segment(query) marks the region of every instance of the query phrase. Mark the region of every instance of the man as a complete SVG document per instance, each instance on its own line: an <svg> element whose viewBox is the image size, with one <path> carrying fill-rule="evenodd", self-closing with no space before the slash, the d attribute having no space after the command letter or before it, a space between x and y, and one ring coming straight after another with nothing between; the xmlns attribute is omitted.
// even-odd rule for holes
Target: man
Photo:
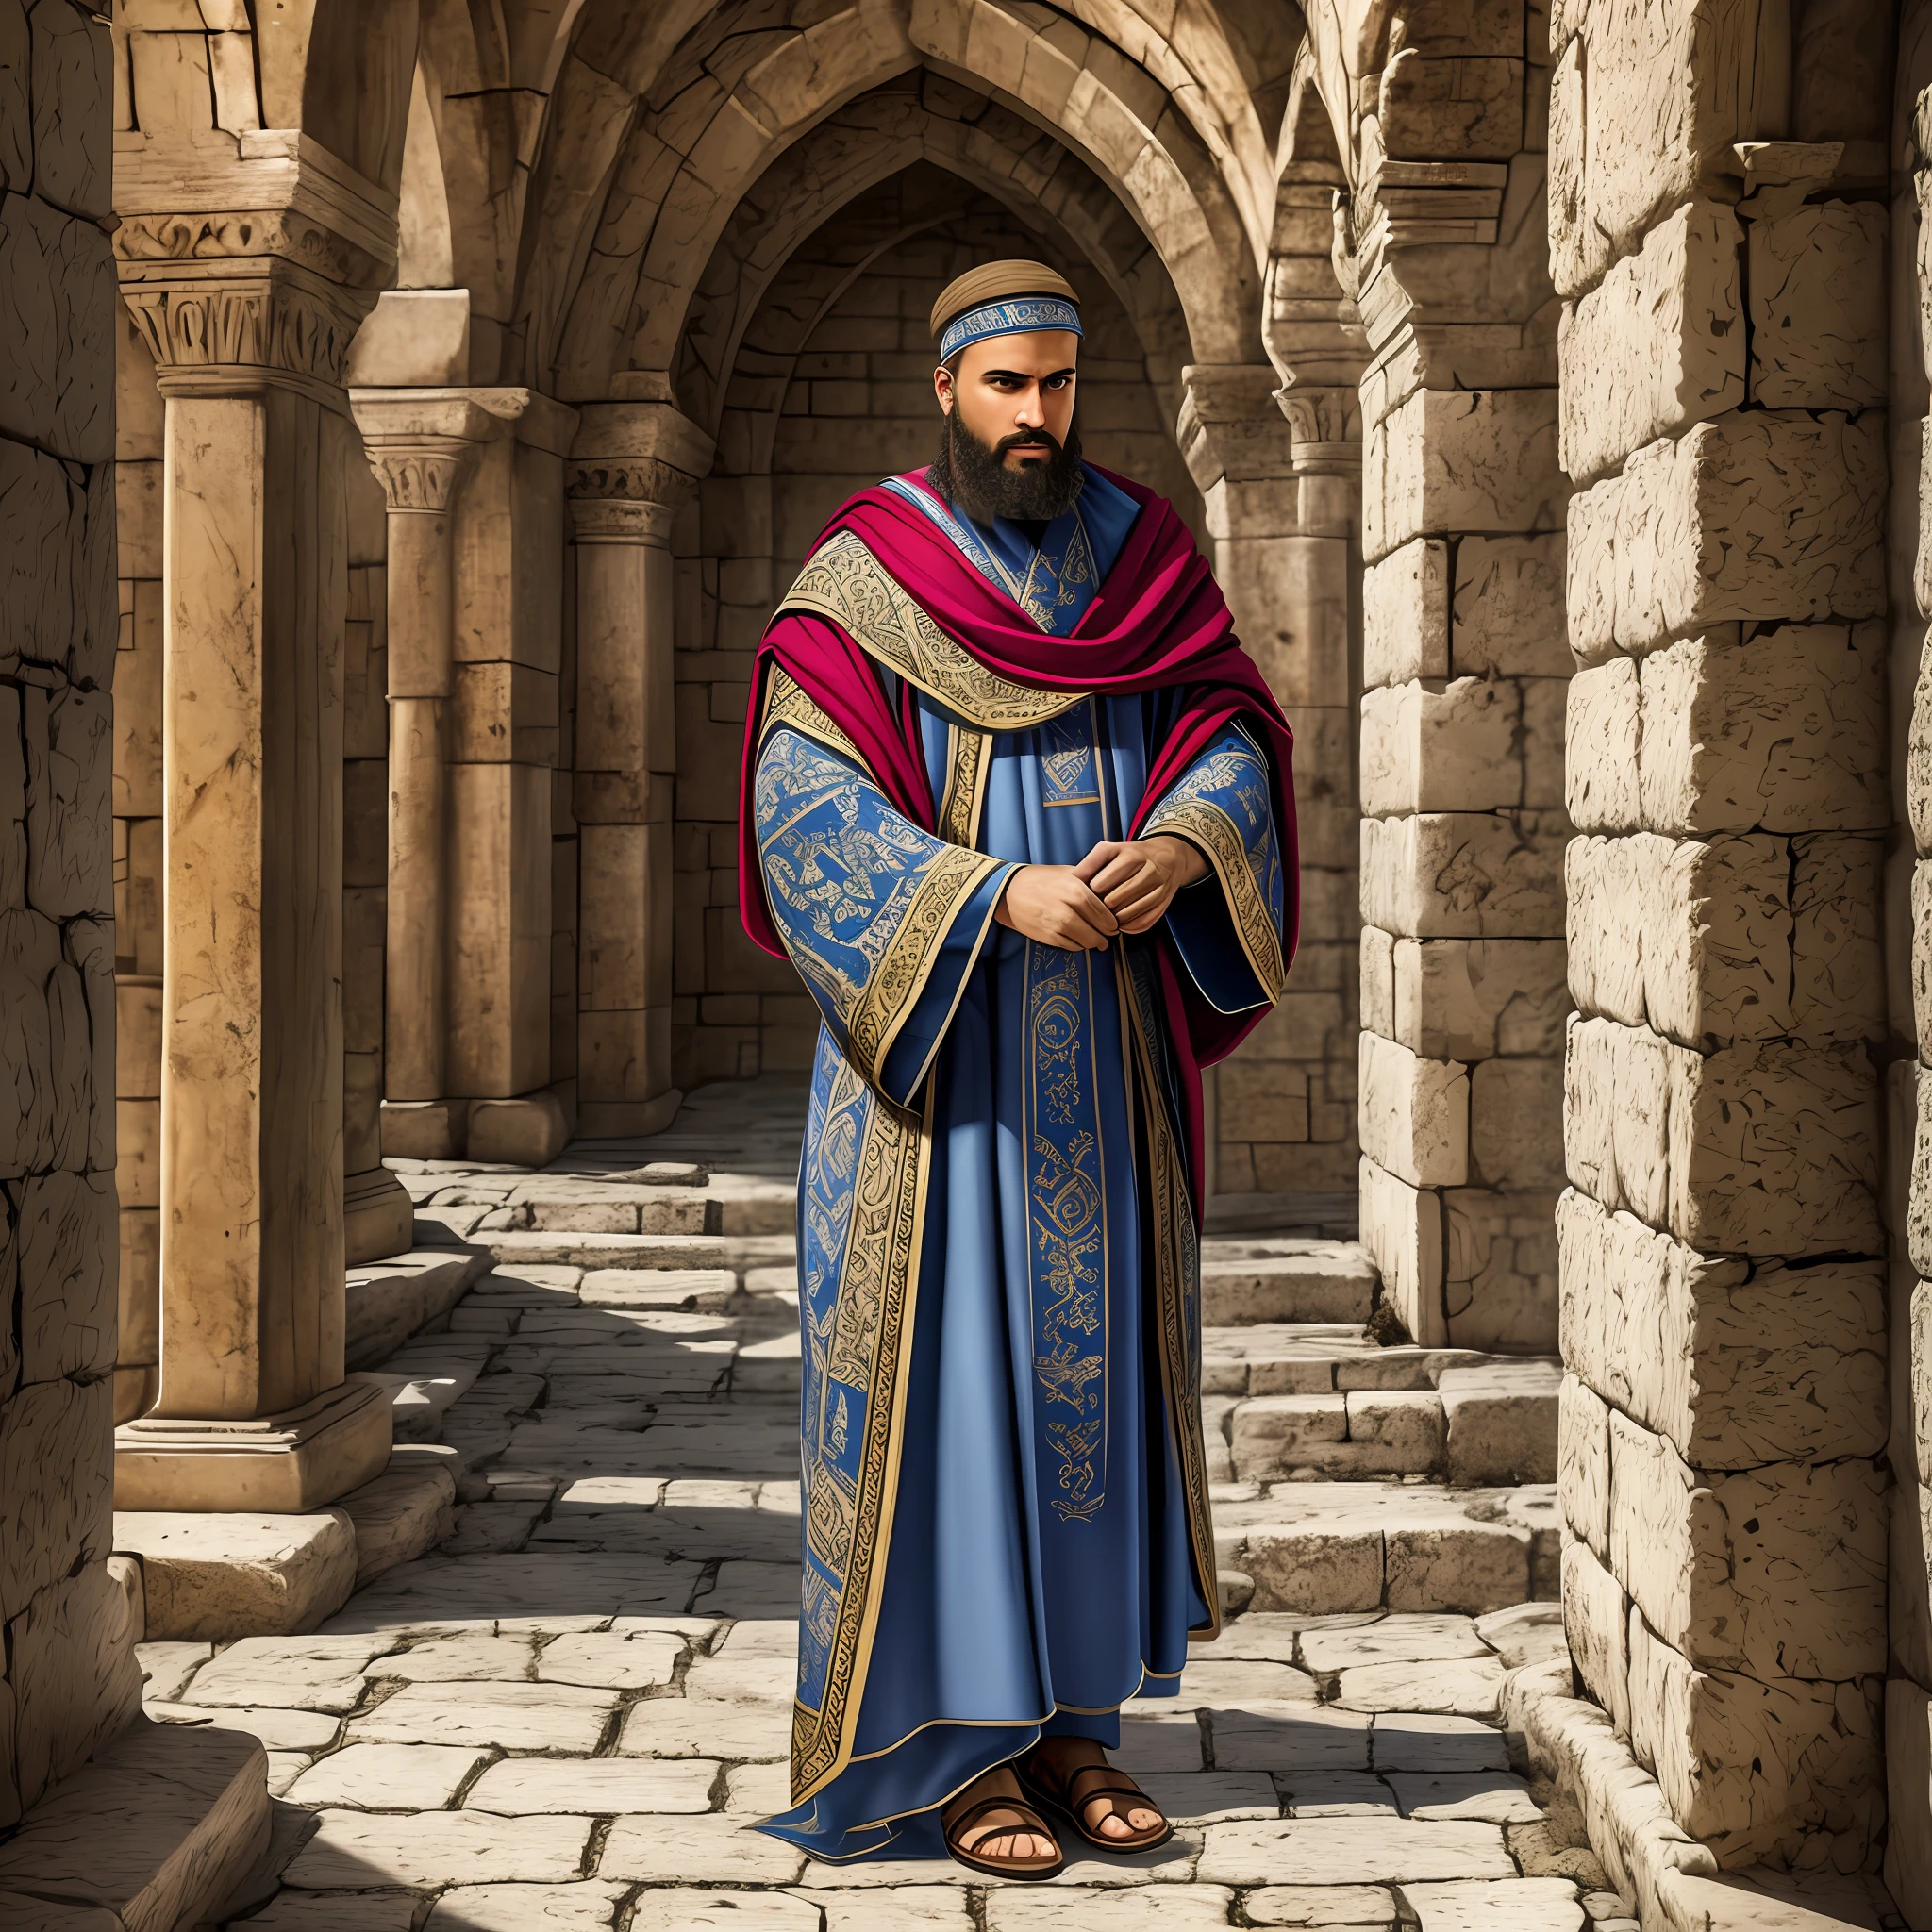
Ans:
<svg viewBox="0 0 1932 1932"><path fill-rule="evenodd" d="M800 1188L804 1560L791 1810L764 1827L823 1859L942 1855L999 1876L1051 1877L1071 1837L1129 1852L1164 1841L1168 1821L1108 1758L1125 1700L1176 1693L1189 1635L1220 1623L1199 1405L1200 1066L1224 1055L1279 995L1295 929L1291 736L1188 533L1165 500L1080 459L1075 415L1079 320L1074 290L1041 263L1000 260L960 276L933 308L942 447L932 468L858 492L835 515L767 630L755 669L744 768L741 907L752 938L793 961L823 1012Z"/></svg>

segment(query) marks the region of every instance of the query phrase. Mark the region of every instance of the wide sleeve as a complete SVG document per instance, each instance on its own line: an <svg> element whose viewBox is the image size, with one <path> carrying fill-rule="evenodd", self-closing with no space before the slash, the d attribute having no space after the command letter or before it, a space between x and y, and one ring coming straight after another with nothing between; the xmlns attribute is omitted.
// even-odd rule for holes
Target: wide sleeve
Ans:
<svg viewBox="0 0 1932 1932"><path fill-rule="evenodd" d="M1239 724L1229 725L1172 784L1141 825L1139 837L1166 834L1187 839L1208 859L1208 874L1174 896L1167 915L1168 929L1183 964L1207 1000L1221 1012L1236 1013L1279 1000L1285 980L1283 851L1274 811L1271 775L1263 753Z"/></svg>
<svg viewBox="0 0 1932 1932"><path fill-rule="evenodd" d="M753 788L757 845L767 903L780 939L849 1063L890 1100L908 1106L922 1082L991 931L995 908L1014 864L939 839L895 809L850 742L790 679L776 674L767 696Z"/></svg>

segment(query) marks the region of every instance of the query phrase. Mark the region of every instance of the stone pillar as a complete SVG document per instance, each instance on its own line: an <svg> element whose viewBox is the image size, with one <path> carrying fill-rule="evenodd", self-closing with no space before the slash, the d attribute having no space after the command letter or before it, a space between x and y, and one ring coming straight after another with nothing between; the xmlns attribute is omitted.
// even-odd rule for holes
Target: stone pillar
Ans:
<svg viewBox="0 0 1932 1932"><path fill-rule="evenodd" d="M1571 1191L1562 1198L1564 1615L1579 1674L1706 1865L1856 1873L1874 1859L1885 1809L1880 1723L1887 1661L1886 1278L1876 1057L1888 1035L1879 935L1886 785L1886 242L1878 143L1782 141L1790 108L1783 15L1765 9L1739 35L1633 42L1615 8L1590 4L1564 15L1553 92L1551 260L1561 310L1561 459L1577 491L1568 508L1568 639L1578 662L1568 715L1570 990L1565 1133ZM1656 1923L1696 1924L1735 1896L1680 1871L1680 1851L1607 1832L1598 1850ZM1652 1798L1619 1772L1614 1801L1585 1793L1591 1823L1638 1817ZM1894 1851L1924 1840L1923 1756L1916 1819L1893 1823ZM1926 1670L1922 1596L1917 1642L1895 1627L1891 1652ZM1916 1708L1923 1752L1924 1693L1902 1674L1894 1694ZM1931 1267L1914 1188L1911 1261ZM1665 123L1648 110L1664 88L1689 109Z"/></svg>
<svg viewBox="0 0 1932 1932"><path fill-rule="evenodd" d="M346 588L343 473L351 431L340 412L341 359L361 301L312 267L270 254L250 261L124 262L124 295L155 357L166 407L163 732L166 936L160 1006L160 1374L154 1413L124 1426L117 1441L116 1501L124 1510L309 1510L378 1474L390 1454L390 1407L377 1385L344 1382L341 969L341 658ZM239 245L275 246L289 231L268 221L242 225ZM305 256L354 266L346 243L332 256L312 232L299 242Z"/></svg>
<svg viewBox="0 0 1932 1932"><path fill-rule="evenodd" d="M358 425L389 504L388 589L391 817L383 1144L389 1154L544 1164L560 1152L572 1124L568 1097L549 1091L552 779L557 752L562 612L562 462L575 413L528 390L357 387L350 392Z"/></svg>
<svg viewBox="0 0 1932 1932"><path fill-rule="evenodd" d="M1283 1001L1218 1070L1211 1191L1230 1196L1348 1189L1357 1169L1353 1117L1356 1024L1354 737L1350 597L1359 441L1348 442L1353 397L1323 425L1333 432L1326 461L1297 461L1314 444L1288 420L1276 371L1265 364L1188 367L1176 436L1202 495L1217 572L1242 642L1267 677L1295 733L1295 792L1302 863L1301 945Z"/></svg>
<svg viewBox="0 0 1932 1932"><path fill-rule="evenodd" d="M673 519L710 463L711 441L667 404L594 405L585 410L572 458L570 490L576 558L576 665L574 809L579 831L577 1057L581 1130L588 1135L636 1135L658 1131L674 1117L681 1096L672 1084L673 805L676 762L674 686L674 567L669 546Z"/></svg>
<svg viewBox="0 0 1932 1932"><path fill-rule="evenodd" d="M1557 463L1556 374L1542 217L1546 168L1540 114L1524 112L1528 92L1544 86L1535 17L1507 8L1441 23L1391 15L1386 71L1360 81L1375 109L1361 122L1354 195L1337 206L1335 266L1365 325L1369 359L1360 383L1363 439L1363 688L1360 716L1361 1012L1359 1119L1362 1234L1382 1271L1391 1309L1418 1343L1554 1354L1558 1327L1553 1213L1563 1177L1560 1138L1564 978L1562 723L1569 658L1562 614L1564 480Z"/></svg>

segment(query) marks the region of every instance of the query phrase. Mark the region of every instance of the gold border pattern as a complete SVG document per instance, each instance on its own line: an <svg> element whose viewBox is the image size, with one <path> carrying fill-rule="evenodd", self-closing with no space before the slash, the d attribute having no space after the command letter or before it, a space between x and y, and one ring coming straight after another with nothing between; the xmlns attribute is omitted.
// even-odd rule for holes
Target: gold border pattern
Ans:
<svg viewBox="0 0 1932 1932"><path fill-rule="evenodd" d="M945 791L940 811L940 834L952 842L966 847L976 846L991 758L992 737L969 725L952 724L948 728Z"/></svg>
<svg viewBox="0 0 1932 1932"><path fill-rule="evenodd" d="M815 611L833 620L870 655L961 718L989 731L1030 728L1087 700L1089 693L1049 691L1007 679L987 669L942 631L920 605L902 588L855 532L841 529L810 557L777 608Z"/></svg>
<svg viewBox="0 0 1932 1932"><path fill-rule="evenodd" d="M864 761L854 743L838 724L781 666L774 664L769 676L760 724L760 737L777 724L784 724L864 765Z"/></svg>
<svg viewBox="0 0 1932 1932"><path fill-rule="evenodd" d="M1252 870L1248 845L1240 829L1220 807L1203 798L1187 795L1178 789L1162 801L1139 835L1143 838L1162 833L1183 836L1198 846L1213 867L1249 965L1270 1004L1279 1001L1286 974L1279 933Z"/></svg>
<svg viewBox="0 0 1932 1932"><path fill-rule="evenodd" d="M883 1593L899 1474L932 1143L932 1089L928 1082L923 1111L916 1116L893 1108L868 1086L862 1099L867 1110L854 1172L842 1184L853 1189L854 1206L840 1262L831 1367L863 1374L866 1403L857 1491L849 1499L840 1496L831 1509L813 1510L811 1490L836 1483L831 1472L804 1464L808 1533L823 1566L841 1578L832 1618L824 1695L816 1710L795 1698L791 1759L793 1805L808 1801L849 1764ZM859 1078L848 1065L834 1074L834 1091Z"/></svg>

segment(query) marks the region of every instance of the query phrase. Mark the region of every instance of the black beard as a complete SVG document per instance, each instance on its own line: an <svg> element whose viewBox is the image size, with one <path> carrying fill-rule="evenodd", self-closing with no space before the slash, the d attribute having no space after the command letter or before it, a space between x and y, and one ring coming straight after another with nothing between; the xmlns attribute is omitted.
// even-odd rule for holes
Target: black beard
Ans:
<svg viewBox="0 0 1932 1932"><path fill-rule="evenodd" d="M926 475L936 492L977 521L988 525L1000 516L1015 522L1050 522L1072 508L1085 484L1076 413L1062 445L1043 429L1017 432L991 447L960 422L957 408L943 419L939 454ZM1017 470L1006 467L1003 457L1008 450L1028 446L1044 448L1052 452L1044 460L1031 461Z"/></svg>

